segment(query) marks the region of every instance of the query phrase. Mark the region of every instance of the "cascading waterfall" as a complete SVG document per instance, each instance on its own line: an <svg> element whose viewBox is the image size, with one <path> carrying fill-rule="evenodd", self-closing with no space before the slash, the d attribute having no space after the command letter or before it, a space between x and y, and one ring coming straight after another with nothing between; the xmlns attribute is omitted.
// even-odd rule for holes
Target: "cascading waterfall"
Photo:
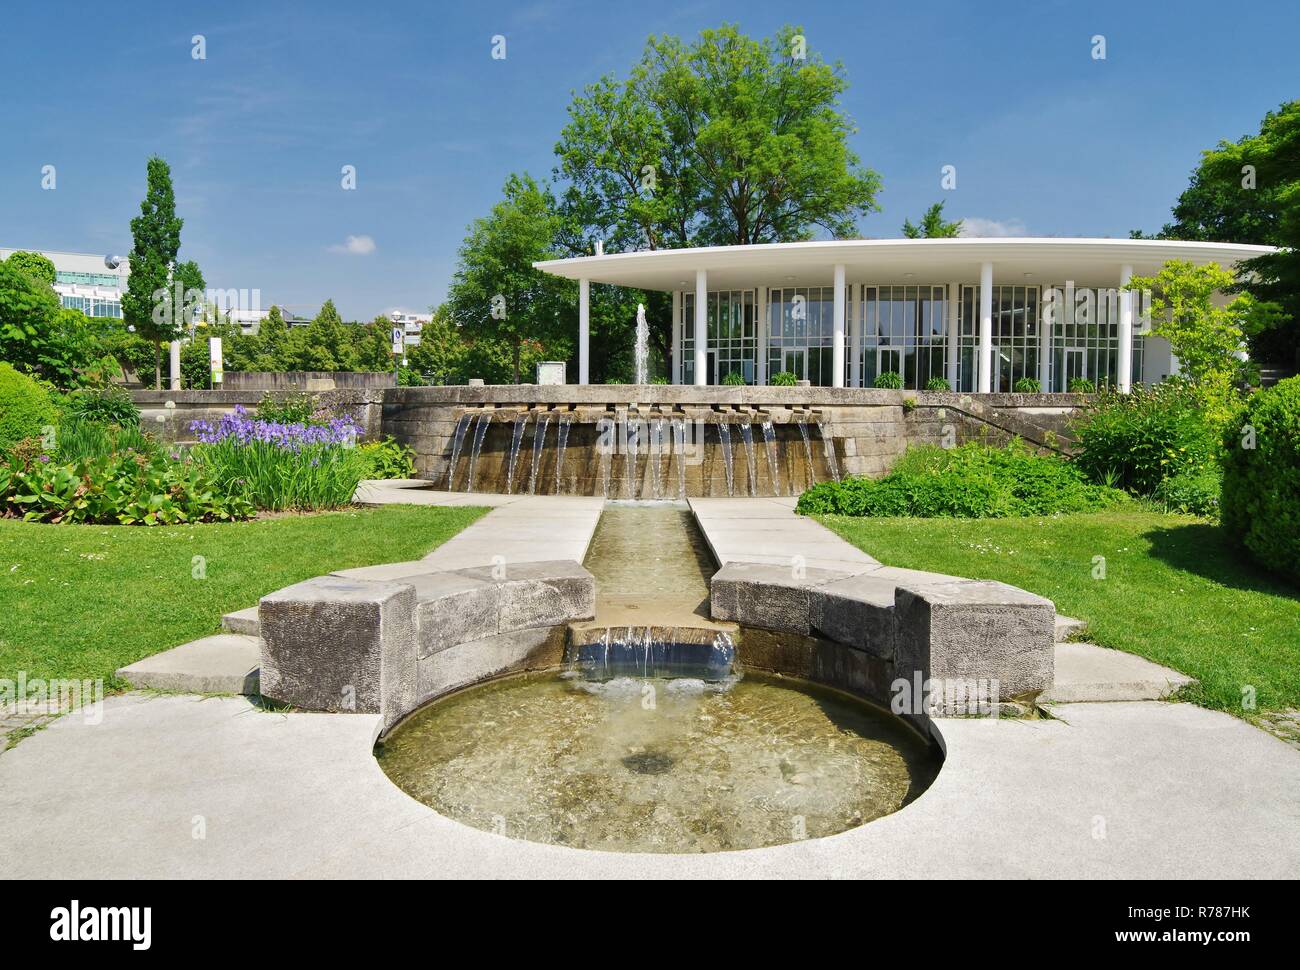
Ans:
<svg viewBox="0 0 1300 970"><path fill-rule="evenodd" d="M531 468L528 491L530 495L536 494L536 487L541 456L544 446L544 441L550 418L549 412L539 414L535 430Z"/></svg>
<svg viewBox="0 0 1300 970"><path fill-rule="evenodd" d="M614 433L615 423L609 419L602 419L597 422L598 438L597 447L600 453L600 466L602 482L602 496L608 499L611 474L612 455L616 445Z"/></svg>
<svg viewBox="0 0 1300 970"><path fill-rule="evenodd" d="M827 463L835 482L840 482L840 475L834 447L833 439L826 434L825 426L823 421L819 420L815 423L817 423L818 430L824 446Z"/></svg>
<svg viewBox="0 0 1300 970"><path fill-rule="evenodd" d="M605 628L600 639L579 645L568 652L568 665L586 680L600 682L618 677L661 678L665 679L692 678L725 686L737 681L735 643L727 633L719 631L708 642L695 639L679 639L672 628L636 627Z"/></svg>
<svg viewBox="0 0 1300 970"><path fill-rule="evenodd" d="M802 439L806 459L807 485L810 487L816 483L815 473L810 438L807 426L807 421L801 418L796 422Z"/></svg>
<svg viewBox="0 0 1300 970"><path fill-rule="evenodd" d="M671 426L674 442L674 448L678 478L678 498L683 501L686 497L685 451L685 422L681 419L672 419Z"/></svg>
<svg viewBox="0 0 1300 970"><path fill-rule="evenodd" d="M556 495L561 494L562 473L566 448L570 430L571 420L560 418L557 428L556 473L555 477Z"/></svg>
<svg viewBox="0 0 1300 970"><path fill-rule="evenodd" d="M506 483L506 494L512 494L514 477L520 445L529 416L527 411L515 417L510 453L509 456Z"/></svg>
<svg viewBox="0 0 1300 970"><path fill-rule="evenodd" d="M489 424L491 423L492 415L490 411L481 412L476 426L466 486L466 492L472 492L474 488L477 462L484 437Z"/></svg>
<svg viewBox="0 0 1300 970"><path fill-rule="evenodd" d="M456 468L464 437L467 429L474 416L472 413L466 413L458 420L454 434L451 457L448 471L447 490L451 491L453 487Z"/></svg>
<svg viewBox="0 0 1300 970"><path fill-rule="evenodd" d="M729 426L726 421L717 423L718 431L724 459L724 467L728 496L734 495L734 474L732 450Z"/></svg>
<svg viewBox="0 0 1300 970"><path fill-rule="evenodd" d="M635 383L639 385L648 384L648 326L643 305L638 304L635 334L634 363L635 369Z"/></svg>
<svg viewBox="0 0 1300 970"><path fill-rule="evenodd" d="M747 422L740 425L741 434L746 453L749 494L754 498L757 494L757 465L751 424Z"/></svg>
<svg viewBox="0 0 1300 970"><path fill-rule="evenodd" d="M636 500L638 491L637 468L638 451L640 439L640 430L642 423L639 419L629 418L625 425L627 430L626 441L626 467L628 474L628 498Z"/></svg>
<svg viewBox="0 0 1300 970"><path fill-rule="evenodd" d="M663 461L663 451L665 418L654 418L650 425L650 445L649 460L652 464L651 474L652 498L658 501L662 496L662 488L661 481Z"/></svg>
<svg viewBox="0 0 1300 970"><path fill-rule="evenodd" d="M779 477L777 449L773 424L771 421L764 421L761 426L764 438L772 480L773 494L777 496L781 496L781 490Z"/></svg>

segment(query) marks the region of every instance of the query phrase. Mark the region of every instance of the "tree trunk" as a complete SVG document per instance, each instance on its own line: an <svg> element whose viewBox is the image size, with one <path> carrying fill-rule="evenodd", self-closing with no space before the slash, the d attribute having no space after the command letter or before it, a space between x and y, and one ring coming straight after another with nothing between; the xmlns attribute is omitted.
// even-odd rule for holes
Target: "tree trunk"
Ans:
<svg viewBox="0 0 1300 970"><path fill-rule="evenodd" d="M155 390L161 390L161 342L155 340Z"/></svg>

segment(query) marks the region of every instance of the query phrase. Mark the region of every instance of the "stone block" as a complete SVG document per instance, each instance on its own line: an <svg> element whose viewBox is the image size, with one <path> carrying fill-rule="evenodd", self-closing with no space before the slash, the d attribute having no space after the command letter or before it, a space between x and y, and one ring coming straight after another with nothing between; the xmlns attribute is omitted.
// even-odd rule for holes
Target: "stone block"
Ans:
<svg viewBox="0 0 1300 970"><path fill-rule="evenodd" d="M595 617L595 583L592 575L576 562L569 560L511 563L498 566L473 567L456 571L459 576L493 585L497 592L498 633L506 633L518 630L550 626Z"/></svg>
<svg viewBox="0 0 1300 970"><path fill-rule="evenodd" d="M566 627L558 626L513 631L458 644L418 660L417 695L414 707L461 688L510 673L534 669L545 669L557 666L562 662Z"/></svg>
<svg viewBox="0 0 1300 970"><path fill-rule="evenodd" d="M828 583L814 591L811 600L811 625L815 632L831 640L849 645L886 660L893 660L895 645L895 596L896 584L893 580L876 578L870 572Z"/></svg>
<svg viewBox="0 0 1300 970"><path fill-rule="evenodd" d="M919 670L926 678L948 681L997 681L999 700L1011 700L1047 689L1053 684L1055 607L1049 600L999 582L952 579L948 582L900 583L896 593L895 608L897 628L895 664L898 677L910 678Z"/></svg>
<svg viewBox="0 0 1300 970"><path fill-rule="evenodd" d="M796 569L790 565L731 562L713 575L710 585L711 618L764 629L807 635L811 632L811 612L812 592L813 588L847 577L846 573L828 569L812 568Z"/></svg>
<svg viewBox="0 0 1300 970"><path fill-rule="evenodd" d="M455 645L493 635L498 632L499 587L495 584L450 572L435 572L409 577L401 581L410 583L416 590L416 616L419 644L419 657L423 658Z"/></svg>
<svg viewBox="0 0 1300 970"><path fill-rule="evenodd" d="M259 603L259 623L262 636L261 691L268 698L308 710L368 713L406 711L414 705L416 693L416 591L410 583L382 582L323 575L264 596Z"/></svg>

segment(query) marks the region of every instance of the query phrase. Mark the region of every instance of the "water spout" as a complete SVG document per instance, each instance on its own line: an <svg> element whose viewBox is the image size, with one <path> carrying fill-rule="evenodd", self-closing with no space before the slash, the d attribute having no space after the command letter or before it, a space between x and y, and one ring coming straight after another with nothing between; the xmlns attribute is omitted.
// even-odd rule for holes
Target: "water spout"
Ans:
<svg viewBox="0 0 1300 970"><path fill-rule="evenodd" d="M608 499L611 474L612 455L616 446L615 433L615 422L605 417L597 422L598 437L597 446L600 456L600 469L602 481L602 496Z"/></svg>
<svg viewBox="0 0 1300 970"><path fill-rule="evenodd" d="M724 460L724 466L728 497L734 495L734 479L733 460L729 424L724 421L717 424Z"/></svg>
<svg viewBox="0 0 1300 970"><path fill-rule="evenodd" d="M674 440L674 448L678 478L678 500L685 500L686 494L685 451L685 422L681 419L672 419L671 428Z"/></svg>
<svg viewBox="0 0 1300 970"><path fill-rule="evenodd" d="M475 415L466 412L458 421L454 432L452 452L448 469L447 490L452 491L457 464L466 430Z"/></svg>
<svg viewBox="0 0 1300 970"><path fill-rule="evenodd" d="M635 336L634 360L635 370L635 384L640 385L648 384L648 326L643 305L638 303Z"/></svg>
<svg viewBox="0 0 1300 970"><path fill-rule="evenodd" d="M637 468L637 461L641 429L643 422L635 418L629 418L626 423L627 435L627 449L626 466L628 477L628 498L636 500L638 491Z"/></svg>
<svg viewBox="0 0 1300 970"><path fill-rule="evenodd" d="M506 483L506 494L512 494L514 477L520 445L529 416L529 412L524 412L515 418L510 452L509 456Z"/></svg>
<svg viewBox="0 0 1300 970"><path fill-rule="evenodd" d="M818 419L817 424L820 437L823 441L827 463L835 482L840 482L840 474L832 437L827 435L824 422Z"/></svg>
<svg viewBox="0 0 1300 970"><path fill-rule="evenodd" d="M748 473L748 484L750 497L757 496L757 467L752 430L752 425L748 423L741 423L740 428L743 442L745 447Z"/></svg>
<svg viewBox="0 0 1300 970"><path fill-rule="evenodd" d="M796 422L801 436L806 460L806 467L807 485L810 487L816 483L816 479L814 467L809 433L806 420L801 418Z"/></svg>
<svg viewBox="0 0 1300 970"><path fill-rule="evenodd" d="M557 440L555 485L556 495L561 494L562 474L565 454L571 423L570 419L560 418L557 429Z"/></svg>
<svg viewBox="0 0 1300 970"><path fill-rule="evenodd" d="M765 449L767 453L772 480L773 494L777 496L781 495L777 449L773 425L772 421L764 421L761 426L765 443Z"/></svg>
<svg viewBox="0 0 1300 970"><path fill-rule="evenodd" d="M480 412L479 420L476 426L466 486L466 492L472 492L474 488L477 462L484 437L489 424L491 423L492 415L491 411Z"/></svg>
<svg viewBox="0 0 1300 970"><path fill-rule="evenodd" d="M541 455L544 447L544 441L550 418L549 412L544 412L538 416L538 420L535 431L531 469L529 481L529 495L535 494Z"/></svg>

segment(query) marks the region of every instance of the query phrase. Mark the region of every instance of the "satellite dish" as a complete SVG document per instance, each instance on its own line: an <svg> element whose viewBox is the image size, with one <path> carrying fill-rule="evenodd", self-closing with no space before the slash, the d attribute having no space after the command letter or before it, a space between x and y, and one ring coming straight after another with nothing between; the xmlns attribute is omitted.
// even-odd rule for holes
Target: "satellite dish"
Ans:
<svg viewBox="0 0 1300 970"><path fill-rule="evenodd" d="M116 270L122 264L122 258L116 255L111 254L104 257L104 263L107 268L111 270Z"/></svg>

